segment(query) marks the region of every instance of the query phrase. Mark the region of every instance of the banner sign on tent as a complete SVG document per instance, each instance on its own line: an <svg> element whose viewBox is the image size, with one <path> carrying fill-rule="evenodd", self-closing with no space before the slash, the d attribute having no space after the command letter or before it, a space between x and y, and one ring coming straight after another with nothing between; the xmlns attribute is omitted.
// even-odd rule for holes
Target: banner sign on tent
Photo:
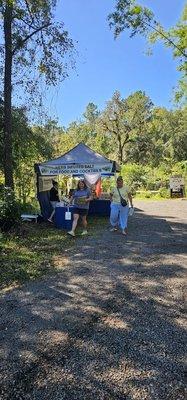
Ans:
<svg viewBox="0 0 187 400"><path fill-rule="evenodd" d="M58 178L55 176L56 177L52 176L54 177L39 176L38 183L38 190L39 192L48 191L51 189L52 185L52 180L56 180Z"/></svg>
<svg viewBox="0 0 187 400"><path fill-rule="evenodd" d="M103 173L107 174L112 172L113 163L109 162L110 163L102 164L76 164L72 165L72 164L49 166L51 165L41 165L39 166L40 174L43 175L49 175L47 176L54 175L60 175L58 174L67 175L72 175L76 174L81 175L87 173Z"/></svg>

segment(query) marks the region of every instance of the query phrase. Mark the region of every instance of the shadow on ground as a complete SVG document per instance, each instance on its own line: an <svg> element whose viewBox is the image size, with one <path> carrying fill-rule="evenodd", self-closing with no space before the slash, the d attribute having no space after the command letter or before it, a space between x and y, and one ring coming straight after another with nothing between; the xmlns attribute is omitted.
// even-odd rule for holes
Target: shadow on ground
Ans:
<svg viewBox="0 0 187 400"><path fill-rule="evenodd" d="M127 239L116 233L110 233L101 225L100 235L77 240L73 250L69 250L69 266L56 275L28 285L3 295L1 301L1 315L0 336L2 352L1 357L1 395L3 400L23 399L42 400L76 400L132 400L136 399L147 400L184 400L184 374L185 370L184 357L185 336L184 321L185 312L183 287L185 242L180 225L176 234L166 220L157 217L147 216L140 209L129 223L129 235Z"/></svg>

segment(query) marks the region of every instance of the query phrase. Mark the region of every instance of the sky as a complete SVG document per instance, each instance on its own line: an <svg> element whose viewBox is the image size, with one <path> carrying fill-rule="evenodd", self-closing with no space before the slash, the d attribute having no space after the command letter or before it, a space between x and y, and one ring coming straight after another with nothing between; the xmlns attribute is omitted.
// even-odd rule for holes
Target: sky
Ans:
<svg viewBox="0 0 187 400"><path fill-rule="evenodd" d="M145 55L147 47L146 40L139 36L130 40L128 32L122 34L118 39L114 40L113 34L108 25L107 16L114 8L115 0L59 0L57 12L58 20L64 21L65 26L73 40L78 42L76 46L76 68L69 71L69 77L64 81L46 92L46 103L50 116L58 119L59 125L67 127L70 122L81 119L86 107L89 102L96 104L100 110L104 109L106 103L117 89L124 98L138 90L146 91L155 105L172 108L172 90L175 86L180 75L176 68L177 64L172 55L172 51L161 43L157 44L153 47L153 56ZM152 9L156 18L166 28L170 27L178 21L184 6L184 0L138 0L144 5Z"/></svg>

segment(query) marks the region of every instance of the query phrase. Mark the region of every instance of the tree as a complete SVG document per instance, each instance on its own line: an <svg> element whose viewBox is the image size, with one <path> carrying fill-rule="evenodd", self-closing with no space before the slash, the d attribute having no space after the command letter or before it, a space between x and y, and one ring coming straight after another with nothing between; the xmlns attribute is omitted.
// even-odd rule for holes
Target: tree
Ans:
<svg viewBox="0 0 187 400"><path fill-rule="evenodd" d="M180 36L179 32L172 37L171 30L165 31L163 27L155 19L154 15L152 11L146 7L141 6L140 4L136 3L136 0L117 0L115 12L111 13L108 17L110 27L114 29L114 33L115 37L116 37L127 28L131 31L130 36L131 38L137 34L142 34L145 36L149 36L150 32L154 31L156 35L160 35L158 36L165 41L166 45L172 47L176 55L183 56L186 60L187 56L185 42L186 31L183 26L183 34L180 41ZM186 18L187 6L185 8L183 15L183 20L187 19Z"/></svg>
<svg viewBox="0 0 187 400"><path fill-rule="evenodd" d="M25 109L12 107L12 140L13 138L12 147L15 188L15 190L20 200L25 203L28 197L33 190L34 186L34 163L42 161L47 159L52 158L54 145L54 133L52 128L53 126L50 120L44 127L38 126L32 127L29 125ZM0 129L0 170L3 171L3 131ZM0 106L0 126L2 125L3 113L3 108Z"/></svg>
<svg viewBox="0 0 187 400"><path fill-rule="evenodd" d="M149 125L152 119L153 104L151 100L145 93L141 91L137 91L128 97L126 101L128 108L126 115L129 124L132 128L131 134L131 138L130 142L126 145L125 152L126 161L133 162L146 165L148 159L150 155L154 150L153 145L151 138L149 134Z"/></svg>
<svg viewBox="0 0 187 400"><path fill-rule="evenodd" d="M126 119L127 107L125 101L121 97L120 93L117 90L112 97L111 101L108 101L107 106L103 112L100 117L100 126L103 131L109 136L113 136L117 145L117 155L119 163L123 163L124 159L124 148L126 143L130 140L129 133L131 128L130 128Z"/></svg>
<svg viewBox="0 0 187 400"><path fill-rule="evenodd" d="M130 32L130 37L140 34L148 38L152 43L159 39L161 39L167 47L171 47L173 51L173 55L179 59L179 70L184 74L187 70L187 55L186 51L187 35L186 23L187 17L187 4L185 7L181 18L178 24L173 28L166 30L161 25L155 18L154 14L150 9L139 4L134 0L117 0L115 11L108 16L109 23L110 27L114 29L114 35L116 39L122 31L129 30ZM178 99L183 96L186 85L185 84L184 78L183 76L180 82L181 91L178 95Z"/></svg>
<svg viewBox="0 0 187 400"><path fill-rule="evenodd" d="M106 108L101 115L100 120L101 127L109 136L112 135L117 145L117 153L118 161L122 163L127 160L127 149L130 149L139 139L139 145L140 157L142 149L144 149L145 141L144 139L146 130L147 130L147 125L151 118L151 111L153 105L149 97L147 97L142 91L138 91L126 98L127 99L122 99L119 92L115 92L112 98L108 103ZM141 143L141 150L140 148Z"/></svg>
<svg viewBox="0 0 187 400"><path fill-rule="evenodd" d="M186 161L187 159L187 128L186 130L187 124L187 106L183 109L179 110L175 110L173 113L173 125L176 129L172 129L172 136L171 141L172 139L173 153L173 159L178 162L179 161Z"/></svg>
<svg viewBox="0 0 187 400"><path fill-rule="evenodd" d="M187 41L187 30L186 26L187 18L187 4L186 4L183 11L182 15L179 21L175 26L171 28L166 31L159 25L159 30L152 32L149 36L149 41L154 44L158 40L163 40L166 47L172 47L173 51L173 56L179 60L179 66L178 68L182 75L175 95L176 102L185 100L186 95L187 91L186 77L187 69L187 55L186 51ZM172 40L168 40L169 37Z"/></svg>
<svg viewBox="0 0 187 400"><path fill-rule="evenodd" d="M44 161L53 157L53 137L51 133L48 129L48 127L43 127L39 126L31 127L27 124L27 120L25 115L23 113L22 120L15 118L15 113L13 113L13 133L14 131L13 141L14 169L15 190L18 194L19 199L20 199L24 205L30 197L34 194L35 180L35 175L33 166L36 162L40 162ZM18 115L21 114L18 110Z"/></svg>
<svg viewBox="0 0 187 400"><path fill-rule="evenodd" d="M183 161L187 159L187 138L186 125L187 121L185 109L170 111L165 108L160 108L156 107L153 111L153 117L150 126L150 133L155 149L155 151L151 153L149 161L156 166L163 162L169 162L174 163L179 161Z"/></svg>
<svg viewBox="0 0 187 400"><path fill-rule="evenodd" d="M95 124L100 113L98 109L97 105L93 104L95 103L89 102L87 106L85 112L83 114L84 118L85 118L87 123L90 124L90 127L95 128Z"/></svg>
<svg viewBox="0 0 187 400"><path fill-rule="evenodd" d="M67 33L64 29L63 23L57 23L54 18L53 12L55 8L57 0L41 0L37 1L33 0L0 0L0 11L2 18L4 33L4 52L1 48L2 63L4 75L4 164L5 184L13 188L14 184L13 179L13 165L12 142L12 123L11 119L12 103L12 87L15 76L20 77L20 83L24 84L24 73L26 73L25 81L28 83L27 89L34 90L32 76L30 80L26 80L32 69L39 72L40 77L44 75L47 84L56 84L59 78L64 79L67 75L66 65L64 61L64 56L73 48L73 44Z"/></svg>

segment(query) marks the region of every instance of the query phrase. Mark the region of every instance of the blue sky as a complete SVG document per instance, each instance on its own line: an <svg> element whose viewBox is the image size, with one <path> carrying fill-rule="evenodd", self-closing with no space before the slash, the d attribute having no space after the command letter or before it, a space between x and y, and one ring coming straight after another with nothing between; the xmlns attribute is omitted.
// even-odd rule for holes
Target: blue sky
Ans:
<svg viewBox="0 0 187 400"><path fill-rule="evenodd" d="M47 98L47 106L52 117L57 117L60 125L67 126L70 122L81 118L89 101L95 103L101 111L111 97L115 90L119 91L124 98L138 90L143 90L150 96L155 105L172 107L172 89L176 85L179 74L176 70L176 62L172 57L171 49L166 49L161 43L154 46L152 57L145 54L147 47L146 42L141 36L130 39L127 32L123 34L115 41L106 21L107 16L114 8L115 0L60 0L57 12L58 20L63 20L68 31L73 39L78 41L76 48L78 52L75 70L71 70L67 79L55 88L48 91ZM151 8L155 14L156 19L160 21L166 28L175 24L181 15L185 0L141 0L141 3Z"/></svg>

